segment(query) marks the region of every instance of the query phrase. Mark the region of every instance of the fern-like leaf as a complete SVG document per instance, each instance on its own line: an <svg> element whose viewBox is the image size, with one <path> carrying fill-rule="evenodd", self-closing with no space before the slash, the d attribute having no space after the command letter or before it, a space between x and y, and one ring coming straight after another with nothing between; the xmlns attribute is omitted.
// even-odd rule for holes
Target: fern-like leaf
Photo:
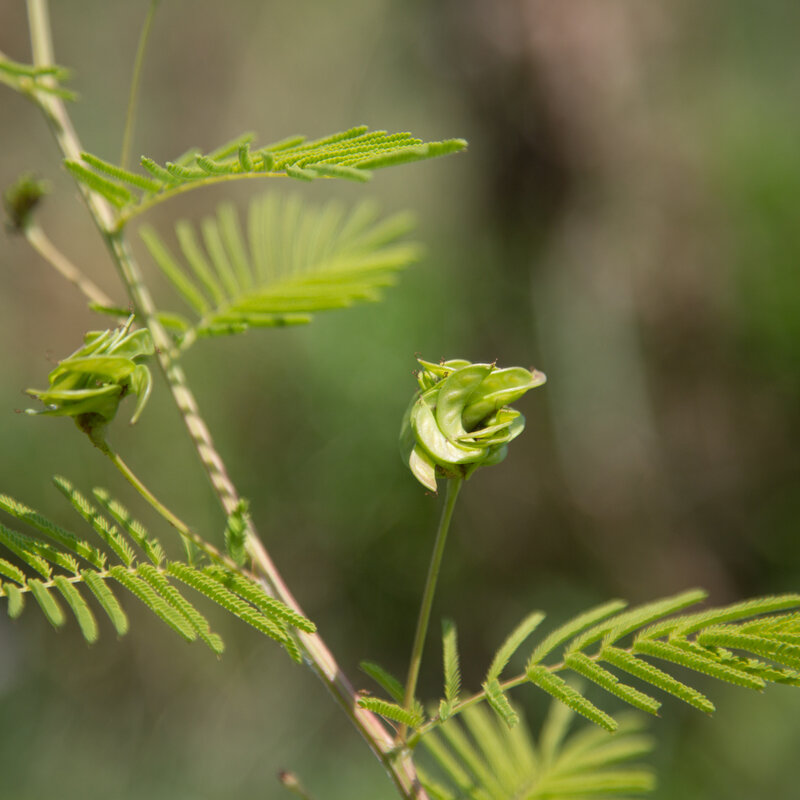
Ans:
<svg viewBox="0 0 800 800"><path fill-rule="evenodd" d="M123 505L109 495L105 489L95 488L92 493L98 501L117 522L125 532L141 549L152 563L157 566L161 564L165 557L163 548L158 540L150 536L141 523L134 519Z"/></svg>
<svg viewBox="0 0 800 800"><path fill-rule="evenodd" d="M203 641L218 655L224 651L224 644L220 636L212 633L207 619L178 592L158 569L148 564L143 564L137 570L138 574L158 593L183 616L187 623L192 627L199 638Z"/></svg>
<svg viewBox="0 0 800 800"><path fill-rule="evenodd" d="M190 621L173 606L148 583L137 575L117 564L109 570L109 574L180 635L190 643L197 638L197 631Z"/></svg>
<svg viewBox="0 0 800 800"><path fill-rule="evenodd" d="M706 713L713 713L715 706L710 700L697 690L682 683L653 665L635 656L628 651L610 646L601 649L600 659L613 666L638 678L642 681L671 694L676 697Z"/></svg>
<svg viewBox="0 0 800 800"><path fill-rule="evenodd" d="M488 703L503 721L511 728L519 722L519 718L502 689L497 679L487 679L482 685Z"/></svg>
<svg viewBox="0 0 800 800"><path fill-rule="evenodd" d="M253 134L245 134L207 154L201 154L194 148L175 160L160 164L145 155L140 161L148 176L134 173L88 153L81 153L81 160L66 160L65 165L79 181L105 197L120 210L120 225L159 202L182 192L221 181L281 175L306 181L322 178L337 178L363 182L370 179L372 170L449 154L465 149L466 141L458 139L426 143L408 133L388 133L384 131L369 131L365 125L309 142L301 135L257 148L253 146Z"/></svg>
<svg viewBox="0 0 800 800"><path fill-rule="evenodd" d="M60 606L50 593L47 586L38 579L31 578L28 582L28 587L48 621L56 628L61 627L65 622L65 617L63 611Z"/></svg>
<svg viewBox="0 0 800 800"><path fill-rule="evenodd" d="M542 612L533 612L526 617L511 633L503 643L495 655L487 672L486 681L490 683L496 682L512 656L546 617Z"/></svg>
<svg viewBox="0 0 800 800"><path fill-rule="evenodd" d="M129 628L128 619L112 591L101 576L94 572L83 570L82 576L86 584L108 616L119 636L125 635Z"/></svg>
<svg viewBox="0 0 800 800"><path fill-rule="evenodd" d="M0 495L0 508L20 521L26 523L51 540L89 562L94 566L101 569L105 567L106 558L98 549L52 522L25 505L14 500L6 495Z"/></svg>
<svg viewBox="0 0 800 800"><path fill-rule="evenodd" d="M603 795L621 798L649 792L655 787L652 771L636 765L636 761L652 751L652 740L641 734L639 720L631 716L621 718L619 731L611 736L588 725L567 736L573 714L555 702L543 728L542 738L536 744L524 723L511 728L495 722L482 706L472 706L463 713L461 721L454 719L422 738L422 744L434 761L430 769L422 762L419 769L422 784L431 797L454 800L563 800ZM543 738L556 728L558 732L547 744Z"/></svg>
<svg viewBox="0 0 800 800"><path fill-rule="evenodd" d="M281 206L270 196L252 201L247 217L246 234L230 204L221 206L215 219L206 219L199 234L186 221L178 223L175 231L182 258L176 255L152 228L144 226L140 233L156 264L195 317L194 323L186 320L179 337L181 349L189 347L197 337L238 334L252 327L273 327L308 323L314 313L379 299L381 290L395 282L396 273L419 257L416 246L398 241L411 227L407 216L401 215L379 222L369 206L359 206L346 218L335 203L319 208L302 206L296 198Z"/></svg>
<svg viewBox="0 0 800 800"><path fill-rule="evenodd" d="M187 641L201 639L218 655L224 648L221 638L211 631L207 619L180 591L182 584L192 587L241 619L282 644L293 659L300 661L301 655L290 631L291 626L312 634L316 629L312 622L280 601L271 597L249 576L232 568L196 563L167 562L162 548L119 502L102 489L95 489L93 494L121 527L111 524L65 478L55 478L56 485L72 506L100 537L106 550L94 548L76 535L55 525L25 505L6 496L0 496L0 508L54 543L45 542L35 536L13 530L0 523L0 551L7 550L22 566L0 556L0 575L7 580L0 584L0 595L7 598L9 615L15 617L23 613L25 595L30 593L48 620L58 628L66 622L66 616L56 597L61 597L75 618L85 639L91 644L98 638L99 630L93 611L80 591L81 583L104 611L120 636L128 631L128 619L111 587L114 582L124 587ZM106 567L109 552L114 553L121 563ZM132 542L151 562L140 563ZM90 564L82 569L76 556Z"/></svg>
<svg viewBox="0 0 800 800"><path fill-rule="evenodd" d="M396 703L390 702L379 698L364 696L358 698L358 705L377 714L389 720L411 728L416 728L420 726L424 720L424 716L417 709L409 710Z"/></svg>
<svg viewBox="0 0 800 800"><path fill-rule="evenodd" d="M87 642L91 644L97 640L99 632L96 620L90 608L75 586L63 576L55 576L53 582L70 608L78 623L82 633Z"/></svg>
<svg viewBox="0 0 800 800"><path fill-rule="evenodd" d="M35 99L38 93L50 94L66 100L75 100L78 96L73 92L61 86L60 82L69 78L69 70L63 67L55 65L45 66L35 66L14 61L0 54L0 82L4 83L14 89Z"/></svg>
<svg viewBox="0 0 800 800"><path fill-rule="evenodd" d="M20 588L13 584L6 583L2 585L3 591L8 600L8 607L7 609L9 617L13 619L19 617L24 609L24 596Z"/></svg>
<svg viewBox="0 0 800 800"><path fill-rule="evenodd" d="M390 697L398 703L402 703L404 698L404 689L402 683L394 676L375 662L367 661L361 661L359 667L363 672L369 676L385 690Z"/></svg>
<svg viewBox="0 0 800 800"><path fill-rule="evenodd" d="M647 713L658 714L660 699L621 680L620 675L631 675L653 689L666 692L707 713L715 711L712 701L690 684L670 673L671 665L743 687L760 690L769 682L800 686L800 613L791 610L800 607L800 594L758 598L724 607L689 613L684 610L705 597L704 591L693 590L628 609L623 601L613 601L590 610L557 627L535 645L522 675L499 680L510 656L542 621L538 612L525 620L505 641L492 661L481 693L459 703L440 702L444 713L421 728L417 736L424 736L447 716L458 714L479 700L486 700L507 724L515 721L507 692L527 681L543 689L572 710L613 732L618 722L566 679L571 673L589 681L605 693Z"/></svg>
<svg viewBox="0 0 800 800"><path fill-rule="evenodd" d="M167 570L169 574L207 597L256 629L284 645L289 637L285 629L258 609L227 589L224 585L205 574L185 564L173 562L168 565Z"/></svg>
<svg viewBox="0 0 800 800"><path fill-rule="evenodd" d="M316 627L314 623L279 600L267 594L259 584L229 569L216 565L204 568L204 574L208 575L249 603L265 615L274 619L278 625L289 624L307 633L316 633Z"/></svg>
<svg viewBox="0 0 800 800"><path fill-rule="evenodd" d="M237 506L227 519L224 535L224 539L227 551L232 560L242 567L247 559L246 545L247 539L247 514L248 506L246 501L240 500Z"/></svg>
<svg viewBox="0 0 800 800"><path fill-rule="evenodd" d="M60 476L56 476L53 480L55 485L69 501L75 509L92 527L98 535L114 552L121 561L127 566L131 566L135 559L135 555L129 544L123 539L118 530L103 517L99 513L84 496L73 487L70 482Z"/></svg>
<svg viewBox="0 0 800 800"><path fill-rule="evenodd" d="M439 706L439 717L444 721L451 715L455 705L459 700L461 688L461 675L458 652L456 627L451 620L443 620L443 657L444 679L444 697Z"/></svg>
<svg viewBox="0 0 800 800"><path fill-rule="evenodd" d="M576 712L584 716L591 721L609 731L615 731L619 724L610 716L598 708L575 689L566 683L560 676L541 666L534 666L526 673L530 681L544 690Z"/></svg>
<svg viewBox="0 0 800 800"><path fill-rule="evenodd" d="M557 628L541 641L534 650L528 662L528 669L538 663L545 657L562 644L598 622L616 613L626 607L627 603L621 600L612 600L585 612Z"/></svg>

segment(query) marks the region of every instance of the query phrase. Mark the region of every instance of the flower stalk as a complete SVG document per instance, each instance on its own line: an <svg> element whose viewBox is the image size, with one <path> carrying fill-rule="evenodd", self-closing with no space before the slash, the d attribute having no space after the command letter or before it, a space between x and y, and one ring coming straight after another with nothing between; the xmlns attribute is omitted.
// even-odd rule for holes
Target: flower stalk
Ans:
<svg viewBox="0 0 800 800"><path fill-rule="evenodd" d="M462 478L456 477L448 480L445 502L439 524L423 593L411 655L404 695L404 707L410 710L413 706L421 662L437 583L449 529L458 496L463 482ZM401 739L406 731L402 730L400 735Z"/></svg>

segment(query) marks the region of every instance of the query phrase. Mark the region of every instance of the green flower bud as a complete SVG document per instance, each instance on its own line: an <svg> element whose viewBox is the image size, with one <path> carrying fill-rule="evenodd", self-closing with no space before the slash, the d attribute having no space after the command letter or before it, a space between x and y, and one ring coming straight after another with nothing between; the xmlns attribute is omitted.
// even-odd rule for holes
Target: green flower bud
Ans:
<svg viewBox="0 0 800 800"><path fill-rule="evenodd" d="M418 359L421 369L417 374L420 390L413 399L405 415L401 432L401 447L403 458L417 479L434 493L437 489L436 476L469 478L478 467L499 463L506 455L507 445L523 431L525 422L523 415L508 405L531 389L543 384L547 378L541 372L518 367L501 369L494 364L473 364L464 360L451 360L436 364Z"/></svg>
<svg viewBox="0 0 800 800"><path fill-rule="evenodd" d="M49 374L49 389L41 391L30 389L26 392L46 405L40 412L29 408L26 413L38 415L72 416L79 427L93 438L102 437L102 430L114 417L123 398L132 393L138 398L131 424L137 421L149 397L152 385L152 377L148 368L135 360L155 353L149 330L143 329L129 331L133 321L132 315L125 325L113 331L91 331L84 336L85 345L60 362Z"/></svg>

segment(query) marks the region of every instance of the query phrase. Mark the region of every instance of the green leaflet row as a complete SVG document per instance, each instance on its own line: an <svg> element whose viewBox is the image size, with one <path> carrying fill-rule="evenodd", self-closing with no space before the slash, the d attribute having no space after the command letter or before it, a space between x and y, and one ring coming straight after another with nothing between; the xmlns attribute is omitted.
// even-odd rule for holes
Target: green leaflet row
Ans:
<svg viewBox="0 0 800 800"><path fill-rule="evenodd" d="M195 603L198 595L218 605L283 646L296 661L301 659L294 639L295 629L314 633L313 623L264 591L260 584L243 571L222 562L189 563L168 559L163 548L124 507L103 489L94 490L94 498L103 512L64 478L56 477L55 484L93 533L87 538L61 527L27 506L5 495L0 495L0 509L9 520L0 522L0 594L6 601L9 615L17 618L30 603L39 609L53 626L59 628L72 616L89 644L97 640L100 629L98 616L107 618L118 635L126 634L129 623L119 593L133 595L186 641L201 640L216 653L221 653L225 646Z"/></svg>
<svg viewBox="0 0 800 800"><path fill-rule="evenodd" d="M342 178L362 182L370 179L372 170L449 154L465 149L467 143L460 138L426 143L408 133L389 133L385 131L371 131L364 125L308 142L305 136L293 136L265 146L254 146L254 134L244 134L205 154L194 148L172 160L161 163L147 156L141 158L142 173L136 173L84 152L79 160L66 160L64 164L77 180L104 197L119 210L119 225L162 200L193 188L226 180L280 175L306 181L322 178Z"/></svg>

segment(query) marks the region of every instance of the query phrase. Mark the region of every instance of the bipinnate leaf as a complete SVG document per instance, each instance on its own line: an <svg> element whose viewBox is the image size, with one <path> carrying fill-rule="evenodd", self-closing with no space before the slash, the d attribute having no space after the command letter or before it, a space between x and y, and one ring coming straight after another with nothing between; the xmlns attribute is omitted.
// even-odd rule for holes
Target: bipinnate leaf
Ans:
<svg viewBox="0 0 800 800"><path fill-rule="evenodd" d="M466 142L460 138L426 143L408 133L388 133L384 131L369 131L366 126L360 126L309 142L302 136L291 137L262 147L253 147L254 134L244 134L207 154L191 149L177 159L160 164L150 157L142 156L140 164L148 174L134 173L89 153L81 153L80 160L66 159L65 165L75 178L104 197L118 209L120 225L148 208L181 192L222 181L280 175L305 181L321 178L335 178L363 182L370 179L372 170L455 153L466 148Z"/></svg>
<svg viewBox="0 0 800 800"><path fill-rule="evenodd" d="M408 217L402 214L380 222L373 211L364 206L356 208L346 217L335 202L322 207L304 206L296 198L280 205L272 196L252 200L244 227L230 204L221 205L215 218L206 219L198 231L185 220L175 226L179 254L147 225L139 231L154 261L185 305L193 320L172 315L182 323L175 328L178 350L189 348L198 337L237 334L254 327L279 327L309 323L315 313L379 299L383 289L394 284L398 272L419 257L418 247L398 240L411 229Z"/></svg>
<svg viewBox="0 0 800 800"><path fill-rule="evenodd" d="M423 735L422 744L434 761L433 769L420 769L421 782L431 798L454 800L546 800L611 796L617 798L638 796L653 789L654 782L651 770L637 765L636 761L653 749L652 739L641 734L638 719L627 716L621 718L619 728L613 737L592 726L581 726L573 734L568 731L575 714L554 701L539 740L535 742L524 720L511 728L491 717L482 706L469 706L458 719L452 719L435 731ZM554 737L548 733L558 728L558 734Z"/></svg>
<svg viewBox="0 0 800 800"><path fill-rule="evenodd" d="M683 677L685 670L747 688L762 690L768 682L800 686L800 612L800 595L791 594L749 600L726 607L688 613L684 610L706 597L702 590L691 590L627 609L625 602L617 600L597 606L556 627L534 647L523 674L499 680L511 656L543 621L540 611L528 616L507 638L492 661L480 693L464 703L441 701L439 716L420 730L420 736L482 699L488 703L506 724L513 724L516 714L506 694L526 681L546 691L563 704L606 730L615 730L618 721L585 695L585 683L574 684L567 680L570 674L591 682L597 689L635 708L657 715L662 702L649 689L667 693L707 713L715 711L713 702ZM644 690L621 680L627 674L644 683ZM671 673L672 667L680 667L680 679Z"/></svg>
<svg viewBox="0 0 800 800"><path fill-rule="evenodd" d="M56 477L56 485L82 519L101 537L102 549L95 548L71 532L57 526L27 506L2 494L0 508L53 543L0 525L0 552L4 549L19 561L22 566L0 556L0 597L6 597L11 617L22 614L25 594L31 593L47 619L56 627L61 627L67 619L57 597L62 598L75 618L83 636L90 644L97 640L100 631L93 611L80 589L84 584L88 596L103 610L120 636L128 631L129 621L110 585L115 583L125 588L188 642L200 639L217 655L225 649L221 638L211 631L206 617L181 591L183 585L191 587L266 635L279 641L294 660L301 661L301 653L293 637L294 628L310 634L316 631L314 624L300 613L270 595L249 575L232 567L207 562L210 556L198 550L196 563L167 562L162 547L124 507L103 489L94 489L94 496L121 527L108 522L65 478ZM113 553L120 562L107 567L108 554ZM150 560L141 563L134 546ZM89 563L84 568L77 559Z"/></svg>

